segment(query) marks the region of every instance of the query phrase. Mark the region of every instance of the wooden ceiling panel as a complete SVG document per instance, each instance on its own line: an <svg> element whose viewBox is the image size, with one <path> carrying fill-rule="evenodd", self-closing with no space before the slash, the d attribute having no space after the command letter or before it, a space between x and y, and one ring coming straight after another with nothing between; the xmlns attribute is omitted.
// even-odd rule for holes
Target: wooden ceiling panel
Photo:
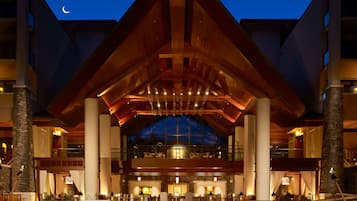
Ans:
<svg viewBox="0 0 357 201"><path fill-rule="evenodd" d="M119 77L108 83L111 83L98 94L98 96L103 98L106 102L114 102L120 99L126 95L137 89L145 83L150 81L154 78L152 76L159 73L159 66L157 61L151 61L151 62L139 65L132 66L128 68L126 73L121 74L117 75Z"/></svg>
<svg viewBox="0 0 357 201"><path fill-rule="evenodd" d="M238 70L245 73L240 73L240 75L243 79L248 80L254 78L256 82L262 81L259 75L255 72L254 68L250 64L237 46L228 38L207 13L198 3L194 3L194 11L192 19L193 23L191 37L191 45L200 50L204 54L208 55L216 60L223 60L231 66L235 67L230 69ZM229 66L224 66L227 68Z"/></svg>

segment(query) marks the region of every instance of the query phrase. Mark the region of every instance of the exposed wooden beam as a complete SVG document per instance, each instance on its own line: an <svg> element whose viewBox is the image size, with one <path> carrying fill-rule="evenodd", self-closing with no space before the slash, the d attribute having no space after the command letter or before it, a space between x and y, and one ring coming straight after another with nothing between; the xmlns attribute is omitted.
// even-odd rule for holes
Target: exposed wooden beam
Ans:
<svg viewBox="0 0 357 201"><path fill-rule="evenodd" d="M183 49L184 47L185 24L185 0L170 0L170 13L171 35L171 48L176 49ZM183 55L176 55L176 57L172 58L172 65L173 71L179 74L182 74L183 72L184 59ZM182 81L175 81L174 84L175 89L178 91L182 89Z"/></svg>
<svg viewBox="0 0 357 201"><path fill-rule="evenodd" d="M202 73L202 71L195 73L197 72L186 72L182 75L178 75L176 74L172 71L167 71L163 73L163 79L174 80L174 79L187 80L195 80L201 84L199 85L205 86L203 87L208 88L212 91L214 91L218 93L219 94L228 94L229 91L227 89L225 90L219 86L207 79L204 79L200 72ZM240 105L242 106L238 106L239 103L237 101L234 101L238 103L237 105L237 108L242 109L243 105L241 103ZM232 98L231 98L233 103L234 99Z"/></svg>
<svg viewBox="0 0 357 201"><path fill-rule="evenodd" d="M122 117L117 116L117 113L116 116L118 120L119 125L121 126L123 125L135 116L137 114L133 111L128 114Z"/></svg>
<svg viewBox="0 0 357 201"><path fill-rule="evenodd" d="M105 86L99 87L98 93L98 97L101 97L120 84L120 80L124 79L126 77L131 76L138 73L142 74L142 72L146 70L150 67L152 68L154 63L158 62L157 57L157 53L154 53L150 55L143 58L139 58L125 65L122 69L126 69L124 70L126 71L117 73L117 75L116 79L110 80ZM112 64L108 63L103 65L113 65L113 68L115 68L115 64ZM110 73L112 72L107 72Z"/></svg>
<svg viewBox="0 0 357 201"><path fill-rule="evenodd" d="M228 62L221 59L216 58L212 55L208 55L199 49L194 47L186 47L183 49L176 49L161 51L159 55L160 58L171 58L182 53L183 57L195 58L201 61L204 61L205 64L210 66L218 71L230 76L236 81L237 85L249 91L253 94L258 97L266 97L267 93L257 85L244 77L245 73L232 64Z"/></svg>
<svg viewBox="0 0 357 201"><path fill-rule="evenodd" d="M245 109L245 107L227 95L219 96L205 95L202 93L201 95L197 95L195 94L191 95L191 97L195 97L196 98L200 101L203 101L204 99L207 101L226 101L233 105L239 110L241 110L241 111ZM131 95L127 95L126 97L125 95L125 99L132 102L139 102L137 101L144 102L149 102L150 100L151 99L147 96ZM166 99L166 101L173 101L175 98L175 96L171 95L157 95L158 99L162 102ZM190 97L190 95L185 94L181 96L186 100Z"/></svg>
<svg viewBox="0 0 357 201"><path fill-rule="evenodd" d="M230 116L220 109L204 109L200 110L190 109L183 109L179 111L187 115L220 115L227 120L232 123L233 123L237 120L236 119ZM177 111L175 110L169 110L165 111L165 114L156 112L157 111L149 110L135 110L135 113L138 115L166 115L164 114L171 115L177 115Z"/></svg>

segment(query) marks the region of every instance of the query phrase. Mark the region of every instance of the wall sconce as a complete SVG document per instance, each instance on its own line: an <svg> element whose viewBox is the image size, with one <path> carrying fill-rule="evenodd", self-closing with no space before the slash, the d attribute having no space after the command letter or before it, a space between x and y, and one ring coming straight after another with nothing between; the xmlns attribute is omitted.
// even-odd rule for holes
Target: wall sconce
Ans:
<svg viewBox="0 0 357 201"><path fill-rule="evenodd" d="M243 192L240 192L239 195L239 199L240 201L244 200L244 196Z"/></svg>
<svg viewBox="0 0 357 201"><path fill-rule="evenodd" d="M175 177L175 183L178 184L179 182L179 177Z"/></svg>
<svg viewBox="0 0 357 201"><path fill-rule="evenodd" d="M272 196L272 200L275 201L276 199L276 193L274 191L271 196Z"/></svg>

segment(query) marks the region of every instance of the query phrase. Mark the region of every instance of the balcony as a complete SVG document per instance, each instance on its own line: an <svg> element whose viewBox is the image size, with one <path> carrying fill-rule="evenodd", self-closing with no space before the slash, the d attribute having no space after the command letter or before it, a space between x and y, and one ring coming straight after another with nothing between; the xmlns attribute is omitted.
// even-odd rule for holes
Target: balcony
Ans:
<svg viewBox="0 0 357 201"><path fill-rule="evenodd" d="M142 145L135 148L129 149L128 153L117 150L112 150L112 173L122 173L147 172L165 174L169 174L173 172L183 172L187 173L200 172L219 172L223 174L231 172L243 172L243 149L238 149L234 150L228 147L211 147L195 145L179 146L163 146L157 147L146 145ZM311 171L318 169L319 158L303 158L303 149L276 148L271 150L271 166L272 170L277 171L285 170L298 171L306 170ZM37 168L54 170L65 169L82 169L84 166L84 148L61 148L59 149L53 149L52 158L37 158Z"/></svg>
<svg viewBox="0 0 357 201"><path fill-rule="evenodd" d="M172 160L182 159L189 160L212 159L231 161L243 161L244 156L243 149L239 148L215 146L191 145L172 145L158 146L160 147L149 145L138 145L129 149L128 152L124 152L117 149L112 149L111 156L113 160L121 160L144 159L163 159ZM271 148L270 153L271 158L304 158L303 151L305 151L301 148ZM84 158L84 148L56 148L52 150L52 158Z"/></svg>
<svg viewBox="0 0 357 201"><path fill-rule="evenodd" d="M243 151L241 148L225 147L218 146L192 145L135 145L128 150L128 158L132 159L145 158L150 158L173 159L212 159L233 160L233 158L236 160L243 160Z"/></svg>

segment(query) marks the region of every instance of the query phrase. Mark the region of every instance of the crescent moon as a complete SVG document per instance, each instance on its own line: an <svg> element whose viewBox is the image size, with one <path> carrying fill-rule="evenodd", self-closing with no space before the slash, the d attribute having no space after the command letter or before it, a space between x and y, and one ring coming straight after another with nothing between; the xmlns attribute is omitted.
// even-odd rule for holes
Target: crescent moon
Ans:
<svg viewBox="0 0 357 201"><path fill-rule="evenodd" d="M67 14L71 13L70 12L70 10L66 10L65 5L63 5L62 8L62 13Z"/></svg>

